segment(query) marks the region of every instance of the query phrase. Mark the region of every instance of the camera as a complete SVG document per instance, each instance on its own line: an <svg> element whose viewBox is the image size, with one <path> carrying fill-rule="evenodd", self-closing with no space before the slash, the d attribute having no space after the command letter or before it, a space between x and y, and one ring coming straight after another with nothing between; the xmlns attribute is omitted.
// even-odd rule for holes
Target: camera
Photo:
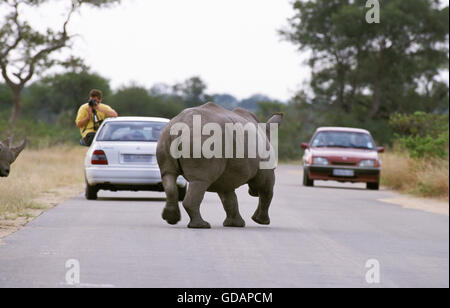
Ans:
<svg viewBox="0 0 450 308"><path fill-rule="evenodd" d="M98 101L94 99L93 99L89 101L89 105L92 109L93 108L97 105L98 105Z"/></svg>

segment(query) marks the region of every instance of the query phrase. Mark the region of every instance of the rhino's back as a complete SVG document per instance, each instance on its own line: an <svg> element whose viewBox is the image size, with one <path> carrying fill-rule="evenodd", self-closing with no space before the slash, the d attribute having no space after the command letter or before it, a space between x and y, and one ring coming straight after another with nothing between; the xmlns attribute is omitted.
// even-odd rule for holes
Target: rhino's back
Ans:
<svg viewBox="0 0 450 308"><path fill-rule="evenodd" d="M257 124L257 120L255 116L242 111L238 112L231 111L224 108L213 103L208 103L201 106L187 109L171 120L162 133L160 139L158 146L158 162L162 162L161 169L169 168L173 170L177 169L189 182L196 181L207 181L211 183L209 191L231 191L246 183L257 174L259 159L251 158L213 158L209 159L203 158L180 158L178 161L170 157L170 144L177 136L170 136L170 128L177 123L186 123L191 130L191 152L192 150L192 143L193 121L194 116L200 115L202 126L208 123L215 123L220 125L223 133L225 130L225 124L230 123L236 124L240 123L244 125L250 122ZM202 136L202 144L209 136Z"/></svg>
<svg viewBox="0 0 450 308"><path fill-rule="evenodd" d="M216 123L222 126L228 123L241 123L245 124L249 122L257 123L256 117L247 117L241 109L235 109L240 111L239 112L231 111L220 106L210 102L200 106L186 109L184 110L169 123L168 125L181 122L188 124L188 126L192 128L193 116L196 115L201 115L202 124L209 123Z"/></svg>

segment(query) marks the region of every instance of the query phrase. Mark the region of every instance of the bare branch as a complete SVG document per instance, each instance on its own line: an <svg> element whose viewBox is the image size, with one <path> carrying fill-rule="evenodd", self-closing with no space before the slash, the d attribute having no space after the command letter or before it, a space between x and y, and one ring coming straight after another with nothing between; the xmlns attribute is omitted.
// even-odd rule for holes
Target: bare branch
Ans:
<svg viewBox="0 0 450 308"><path fill-rule="evenodd" d="M7 47L5 51L0 55L0 61L1 61L6 58L11 50L15 49L23 38L22 28L19 23L18 18L18 4L20 4L16 1L13 5L14 9L13 18L12 18L17 28L18 32L18 34L16 39L12 45Z"/></svg>
<svg viewBox="0 0 450 308"><path fill-rule="evenodd" d="M0 61L0 66L2 75L5 81L11 89L14 89L19 87L19 84L14 83L8 75L7 70L6 64L1 62Z"/></svg>
<svg viewBox="0 0 450 308"><path fill-rule="evenodd" d="M45 55L62 48L66 46L66 44L70 37L67 33L67 26L73 14L77 8L76 4L73 1L72 6L64 23L60 39L55 42L56 44L38 51L34 56L32 56L28 66L28 73L25 77L17 76L21 82L21 83L25 83L29 81L32 77L35 71L35 67L37 62Z"/></svg>

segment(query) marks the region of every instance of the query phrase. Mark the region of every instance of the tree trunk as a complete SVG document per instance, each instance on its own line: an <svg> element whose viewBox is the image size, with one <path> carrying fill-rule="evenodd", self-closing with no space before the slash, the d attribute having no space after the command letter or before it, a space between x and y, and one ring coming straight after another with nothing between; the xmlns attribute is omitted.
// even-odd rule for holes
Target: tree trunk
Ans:
<svg viewBox="0 0 450 308"><path fill-rule="evenodd" d="M372 103L372 107L370 113L370 118L374 119L379 110L381 103L381 97L380 86L378 81L376 81L374 87L373 99Z"/></svg>
<svg viewBox="0 0 450 308"><path fill-rule="evenodd" d="M337 72L339 86L338 93L338 103L340 107L345 113L349 113L350 111L349 105L347 101L346 102L345 92L345 88L347 80L346 71L346 69L343 64L339 63L338 66L338 74Z"/></svg>
<svg viewBox="0 0 450 308"><path fill-rule="evenodd" d="M17 89L12 89L13 95L13 106L11 114L9 121L10 127L10 136L13 136L13 132L18 118L22 108L21 95L21 89L19 88L15 88Z"/></svg>

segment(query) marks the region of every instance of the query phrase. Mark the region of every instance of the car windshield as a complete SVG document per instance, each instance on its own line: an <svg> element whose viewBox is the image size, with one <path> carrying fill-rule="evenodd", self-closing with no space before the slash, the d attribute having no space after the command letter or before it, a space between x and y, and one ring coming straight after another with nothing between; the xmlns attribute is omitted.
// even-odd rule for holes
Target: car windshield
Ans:
<svg viewBox="0 0 450 308"><path fill-rule="evenodd" d="M107 122L98 133L97 141L127 141L150 142L157 142L161 133L161 132L167 123L159 122L124 122Z"/></svg>
<svg viewBox="0 0 450 308"><path fill-rule="evenodd" d="M375 146L373 140L370 135L362 133L347 132L326 131L322 132L319 132L315 137L312 142L312 147L332 147L351 148L366 149L375 150Z"/></svg>

